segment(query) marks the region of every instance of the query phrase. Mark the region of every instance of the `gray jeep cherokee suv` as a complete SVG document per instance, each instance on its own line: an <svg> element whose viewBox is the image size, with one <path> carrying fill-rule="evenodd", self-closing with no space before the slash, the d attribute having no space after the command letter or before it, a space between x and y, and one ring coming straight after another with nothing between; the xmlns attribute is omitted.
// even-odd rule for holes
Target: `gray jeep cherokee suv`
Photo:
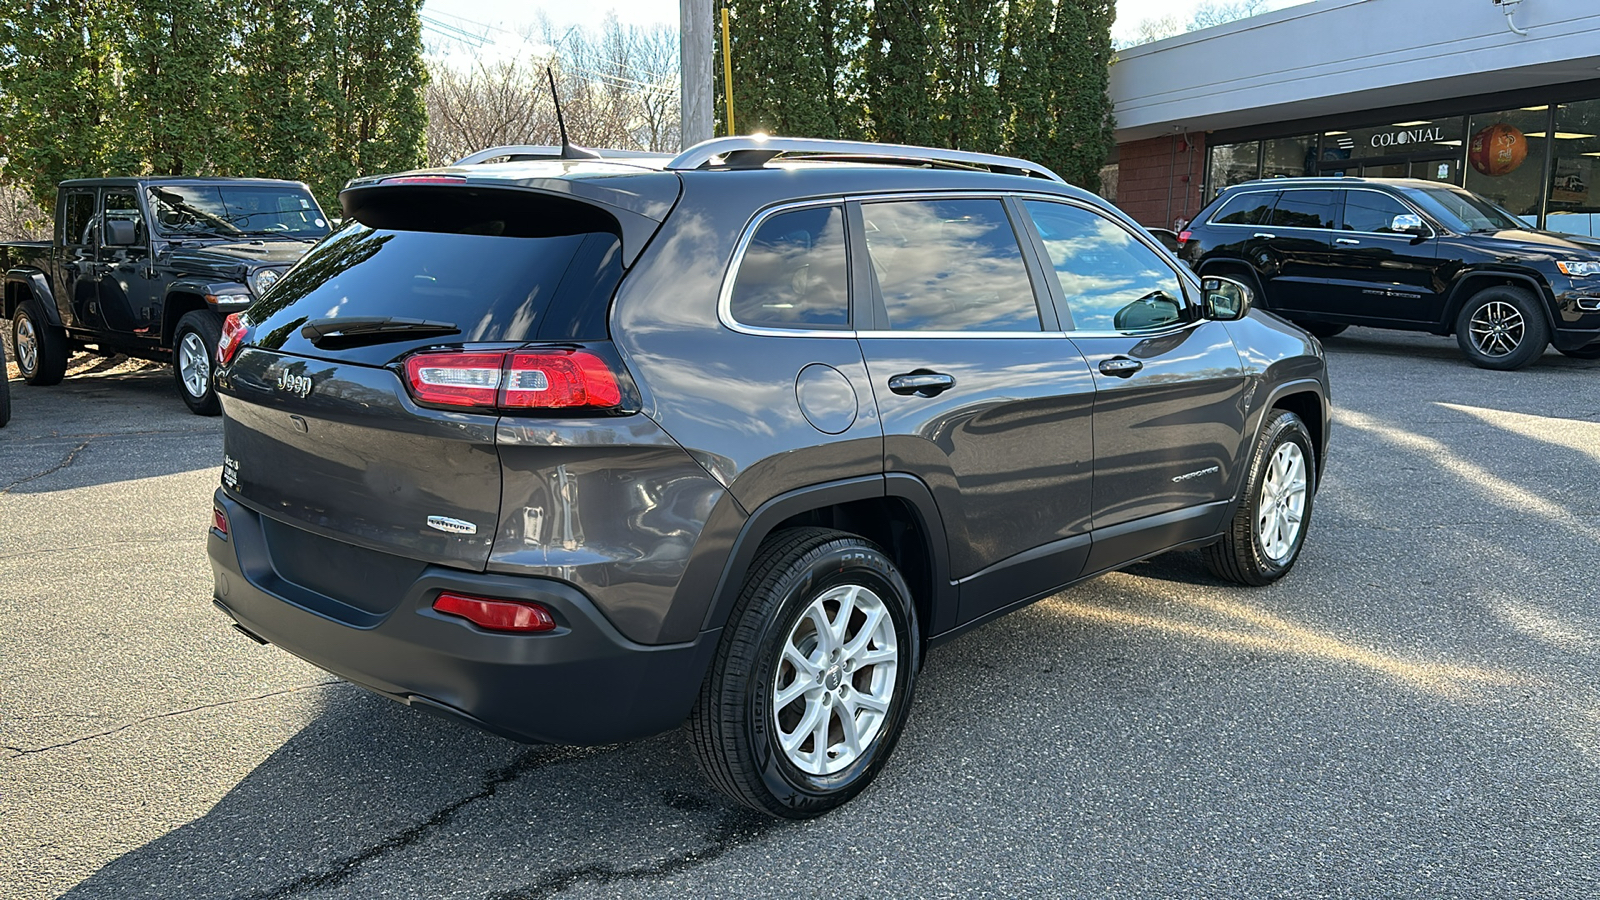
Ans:
<svg viewBox="0 0 1600 900"><path fill-rule="evenodd" d="M383 695L521 740L594 745L648 736L686 721L708 779L740 802L781 817L815 816L858 794L884 765L902 728L926 648L1078 581L1177 547L1202 547L1218 575L1262 585L1290 570L1304 540L1328 438L1327 375L1319 344L1300 329L1249 308L1249 291L1222 278L1200 283L1131 220L1024 160L919 148L788 139L726 138L665 158L540 159L538 148L500 148L450 168L354 181L341 196L347 224L308 254L259 304L227 323L218 354L226 454L209 543L217 605L243 631Z"/></svg>

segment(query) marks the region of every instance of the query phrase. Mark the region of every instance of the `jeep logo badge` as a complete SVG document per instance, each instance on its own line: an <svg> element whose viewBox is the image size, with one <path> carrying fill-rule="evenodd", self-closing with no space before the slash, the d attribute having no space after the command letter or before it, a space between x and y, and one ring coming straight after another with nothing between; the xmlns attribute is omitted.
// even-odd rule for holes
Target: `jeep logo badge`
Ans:
<svg viewBox="0 0 1600 900"><path fill-rule="evenodd" d="M307 397L313 388L313 380L308 376L293 374L285 370L280 375L276 383L276 389L294 394L301 398Z"/></svg>

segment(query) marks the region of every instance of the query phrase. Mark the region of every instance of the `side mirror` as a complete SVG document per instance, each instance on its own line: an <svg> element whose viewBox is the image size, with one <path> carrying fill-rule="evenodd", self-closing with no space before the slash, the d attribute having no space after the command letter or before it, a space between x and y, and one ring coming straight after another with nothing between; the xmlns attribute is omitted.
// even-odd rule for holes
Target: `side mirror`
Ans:
<svg viewBox="0 0 1600 900"><path fill-rule="evenodd" d="M1220 321L1235 321L1243 318L1252 306L1254 301L1251 289L1242 282L1227 277L1215 276L1202 277L1203 311L1205 318Z"/></svg>
<svg viewBox="0 0 1600 900"><path fill-rule="evenodd" d="M107 219L104 224L104 243L108 246L131 246L137 242L137 223L124 219Z"/></svg>
<svg viewBox="0 0 1600 900"><path fill-rule="evenodd" d="M1429 233L1427 227L1420 216L1413 214L1402 214L1394 217L1391 222L1391 230L1395 233L1426 237Z"/></svg>

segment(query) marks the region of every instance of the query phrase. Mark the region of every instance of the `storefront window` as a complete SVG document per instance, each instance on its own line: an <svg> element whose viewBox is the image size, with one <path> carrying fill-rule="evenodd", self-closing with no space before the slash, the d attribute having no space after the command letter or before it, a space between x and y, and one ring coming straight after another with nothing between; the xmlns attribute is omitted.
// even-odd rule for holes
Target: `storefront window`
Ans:
<svg viewBox="0 0 1600 900"><path fill-rule="evenodd" d="M1470 118L1467 142L1465 187L1488 198L1529 224L1537 224L1545 181L1543 171L1548 122L1548 106L1540 106L1474 115Z"/></svg>
<svg viewBox="0 0 1600 900"><path fill-rule="evenodd" d="M1366 128L1325 132L1322 156L1323 161L1385 157L1417 158L1435 155L1445 157L1459 153L1462 145L1462 120L1458 116L1444 118L1407 120Z"/></svg>
<svg viewBox="0 0 1600 900"><path fill-rule="evenodd" d="M1547 210L1546 228L1553 231L1600 237L1600 99L1557 106L1556 110L1549 200Z"/></svg>
<svg viewBox="0 0 1600 900"><path fill-rule="evenodd" d="M1316 174L1316 136L1298 137L1262 141L1262 162L1261 177L1267 178L1282 177L1300 177Z"/></svg>
<svg viewBox="0 0 1600 900"><path fill-rule="evenodd" d="M1260 143L1256 141L1220 145L1210 148L1209 196L1213 197L1224 188L1259 177L1259 161Z"/></svg>

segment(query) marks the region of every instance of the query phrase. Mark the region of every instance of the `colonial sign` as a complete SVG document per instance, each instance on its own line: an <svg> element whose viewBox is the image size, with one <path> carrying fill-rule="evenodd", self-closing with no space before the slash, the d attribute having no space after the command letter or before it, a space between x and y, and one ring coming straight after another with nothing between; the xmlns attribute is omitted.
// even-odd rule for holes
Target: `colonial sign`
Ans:
<svg viewBox="0 0 1600 900"><path fill-rule="evenodd" d="M1427 127L1422 127L1397 131L1379 132L1371 136L1371 146L1376 148L1438 142L1444 139L1442 126L1435 125Z"/></svg>

